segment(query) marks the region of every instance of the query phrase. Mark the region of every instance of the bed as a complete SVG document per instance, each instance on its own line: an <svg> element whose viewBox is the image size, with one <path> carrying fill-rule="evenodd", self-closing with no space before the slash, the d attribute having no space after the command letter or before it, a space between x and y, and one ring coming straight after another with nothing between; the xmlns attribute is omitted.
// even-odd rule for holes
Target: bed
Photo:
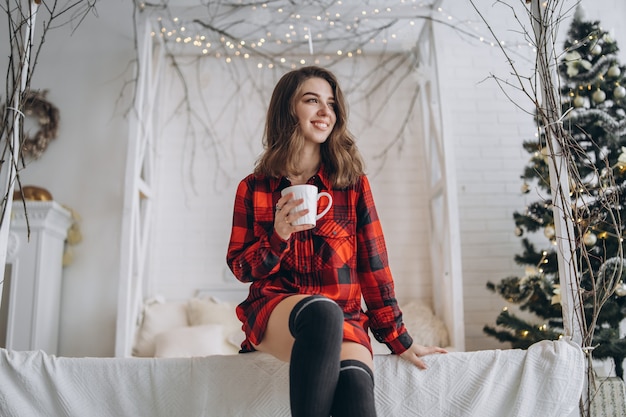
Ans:
<svg viewBox="0 0 626 417"><path fill-rule="evenodd" d="M268 417L289 416L288 383L288 365L260 352L237 354L244 333L234 313L234 303L202 294L189 299L174 301L156 297L145 302L133 344L132 357L118 358L72 358L56 357L40 351L29 352L0 350L0 413L1 417L46 416L106 417L111 416L156 417L245 416ZM376 408L380 417L426 416L431 417L524 417L566 417L576 411L584 379L584 360L580 347L566 341L543 341L526 350L494 350L474 352L454 352L424 357L429 369L424 372L389 352L386 346L374 342ZM406 326L419 344L447 346L449 340L445 326L427 306L416 303L402 305Z"/></svg>
<svg viewBox="0 0 626 417"><path fill-rule="evenodd" d="M204 416L227 417L245 416L268 417L289 416L288 399L288 365L260 352L246 354L183 358L68 358L51 356L41 352L8 351L0 348L0 415L5 417L44 416L70 416L197 417ZM424 357L429 370L421 371L394 355L375 354L376 405L380 417L426 416L431 417L507 417L562 417L574 414L582 391L584 363L580 348L566 341L542 341L525 350L494 350L474 352L454 352Z"/></svg>

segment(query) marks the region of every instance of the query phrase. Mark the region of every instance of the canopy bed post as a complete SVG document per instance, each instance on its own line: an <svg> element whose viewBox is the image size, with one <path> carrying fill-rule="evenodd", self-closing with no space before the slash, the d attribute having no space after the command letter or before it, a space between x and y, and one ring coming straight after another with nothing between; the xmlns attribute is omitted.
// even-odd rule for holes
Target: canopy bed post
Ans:
<svg viewBox="0 0 626 417"><path fill-rule="evenodd" d="M418 64L420 68L420 90L419 99L421 103L424 142L426 150L426 158L430 207L430 233L433 298L435 314L443 319L449 332L451 345L458 351L465 350L465 344L461 257L458 205L456 193L456 178L454 169L449 161L454 159L453 149L443 132L444 123L439 91L436 55L432 22L428 21L422 30L417 43L418 57Z"/></svg>
<svg viewBox="0 0 626 417"><path fill-rule="evenodd" d="M120 269L115 353L116 357L130 356L136 326L136 322L143 300L145 288L144 279L144 271L148 254L148 250L151 220L151 199L153 191L153 176L155 132L154 125L161 66L164 58L158 45L153 43L153 29L149 18L143 18L143 22L139 26L141 35L137 46L137 85L134 105L130 113L129 134L124 202L122 221L120 252Z"/></svg>
<svg viewBox="0 0 626 417"><path fill-rule="evenodd" d="M576 345L584 347L583 334L585 333L584 312L580 295L580 286L576 260L573 257L575 249L575 239L570 196L570 181L567 162L559 140L567 134L562 123L560 94L554 80L557 79L554 72L557 60L557 53L554 49L553 28L554 23L548 16L547 6L542 5L543 0L532 0L531 13L535 43L537 51L536 63L540 84L542 103L541 107L537 109L544 125L547 144L549 151L548 163L556 236L558 271L561 295L564 337L571 339ZM586 387L582 390L579 408L573 415L587 415L589 405L592 370L589 363L586 375ZM587 360L592 360L588 355Z"/></svg>
<svg viewBox="0 0 626 417"><path fill-rule="evenodd" d="M582 307L579 297L579 287L577 265L573 257L574 248L573 243L575 239L570 202L570 180L567 167L567 161L564 157L558 138L559 133L564 133L560 113L561 106L559 101L554 101L560 95L554 84L555 76L554 71L557 55L552 37L552 30L549 26L551 22L546 21L545 13L539 0L532 0L532 7L533 27L537 52L537 67L539 74L543 104L541 112L545 113L544 122L548 123L545 130L549 152L548 160L556 236L559 281L561 285L561 297L564 331L566 337L570 337L575 343L582 345L583 326Z"/></svg>

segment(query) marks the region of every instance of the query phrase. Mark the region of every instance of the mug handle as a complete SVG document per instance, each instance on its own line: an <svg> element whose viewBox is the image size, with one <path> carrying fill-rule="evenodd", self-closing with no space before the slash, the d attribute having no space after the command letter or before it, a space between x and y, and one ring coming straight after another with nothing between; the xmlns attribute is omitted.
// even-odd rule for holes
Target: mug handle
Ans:
<svg viewBox="0 0 626 417"><path fill-rule="evenodd" d="M328 198L329 202L326 208L320 213L316 216L316 220L318 220L322 217L329 211L332 206L333 201L332 197L329 193L325 192L321 192L319 193L318 194L317 200L319 203L319 199L323 196L324 196Z"/></svg>

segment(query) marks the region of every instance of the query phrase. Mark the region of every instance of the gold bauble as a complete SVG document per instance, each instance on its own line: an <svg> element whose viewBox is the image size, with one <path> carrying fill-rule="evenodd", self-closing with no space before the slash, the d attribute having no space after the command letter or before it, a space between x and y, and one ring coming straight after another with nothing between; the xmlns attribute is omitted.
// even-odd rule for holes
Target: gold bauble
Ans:
<svg viewBox="0 0 626 417"><path fill-rule="evenodd" d="M53 197L49 191L41 187L33 186L22 186L21 190L15 190L13 196L13 200L21 200L23 195L24 199L28 201L52 201Z"/></svg>

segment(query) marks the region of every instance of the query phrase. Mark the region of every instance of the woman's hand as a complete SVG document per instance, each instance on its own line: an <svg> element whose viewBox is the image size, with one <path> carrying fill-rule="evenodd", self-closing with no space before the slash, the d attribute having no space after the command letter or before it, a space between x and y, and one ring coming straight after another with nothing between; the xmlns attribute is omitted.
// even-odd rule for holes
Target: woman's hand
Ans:
<svg viewBox="0 0 626 417"><path fill-rule="evenodd" d="M289 193L279 199L276 205L274 228L276 233L284 240L288 240L292 233L294 232L306 230L313 228L313 225L292 225L296 220L306 215L310 211L307 209L302 210L295 213L290 213L292 209L303 203L303 199L294 200L294 193Z"/></svg>
<svg viewBox="0 0 626 417"><path fill-rule="evenodd" d="M421 369L427 369L426 364L419 357L436 353L447 353L447 350L439 347L433 346L426 347L413 343L410 348L398 356L412 363Z"/></svg>

